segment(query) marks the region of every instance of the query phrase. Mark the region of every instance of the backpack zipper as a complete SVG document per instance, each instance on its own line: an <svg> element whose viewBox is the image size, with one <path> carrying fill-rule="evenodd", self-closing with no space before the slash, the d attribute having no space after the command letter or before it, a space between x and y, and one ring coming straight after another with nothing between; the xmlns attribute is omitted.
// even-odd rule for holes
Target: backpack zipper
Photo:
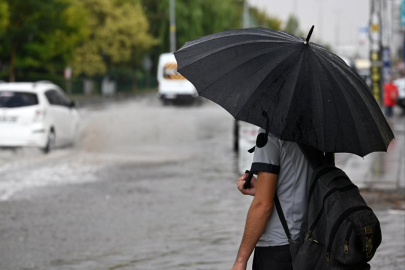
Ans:
<svg viewBox="0 0 405 270"><path fill-rule="evenodd" d="M316 217L312 223L309 229L309 231L311 234L317 225L320 219L323 214L325 203L325 202L329 196L338 191L340 192L344 192L352 189L357 188L357 186L353 184L350 184L343 187L338 188L338 187L333 188L326 193L323 199L323 202L322 207L318 213Z"/></svg>
<svg viewBox="0 0 405 270"><path fill-rule="evenodd" d="M325 174L329 172L334 170L338 170L340 168L334 167L326 167L317 172L316 174L313 178L313 182L311 184L308 195L308 205L309 205L312 195L313 192L315 188L316 184L317 180L318 181L322 174Z"/></svg>
<svg viewBox="0 0 405 270"><path fill-rule="evenodd" d="M350 224L348 228L344 242L344 253L347 254L348 254L349 250L349 245L350 237L354 227L354 225L351 221Z"/></svg>
<svg viewBox="0 0 405 270"><path fill-rule="evenodd" d="M345 211L341 214L332 228L332 231L331 229L329 240L327 248L326 259L327 264L329 264L330 260L330 255L332 247L332 246L336 233L340 226L343 221L351 214L358 211L364 210L368 210L373 211L369 207L365 205L360 205L362 206L358 206L350 208Z"/></svg>

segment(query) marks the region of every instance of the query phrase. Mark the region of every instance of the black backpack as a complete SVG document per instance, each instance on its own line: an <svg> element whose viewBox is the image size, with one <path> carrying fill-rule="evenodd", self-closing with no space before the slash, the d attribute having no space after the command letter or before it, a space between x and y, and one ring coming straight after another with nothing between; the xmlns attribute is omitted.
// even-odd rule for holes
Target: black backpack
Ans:
<svg viewBox="0 0 405 270"><path fill-rule="evenodd" d="M355 269L370 269L369 263L381 242L381 233L380 224L372 209L368 207L358 189L341 169L335 167L333 154L325 154L309 146L300 145L301 149L313 170L308 197L308 208L307 221L302 224L299 239L292 240L289 231L279 200L276 193L275 200L276 208L289 241L294 270Z"/></svg>

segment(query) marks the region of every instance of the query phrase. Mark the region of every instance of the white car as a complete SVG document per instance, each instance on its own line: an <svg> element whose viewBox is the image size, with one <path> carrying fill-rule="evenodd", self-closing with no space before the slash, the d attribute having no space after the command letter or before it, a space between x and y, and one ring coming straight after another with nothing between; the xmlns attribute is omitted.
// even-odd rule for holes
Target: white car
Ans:
<svg viewBox="0 0 405 270"><path fill-rule="evenodd" d="M54 147L73 144L75 137L79 121L79 116L74 104L57 85L44 81L33 83L0 83L0 147L36 147L41 148L46 154Z"/></svg>

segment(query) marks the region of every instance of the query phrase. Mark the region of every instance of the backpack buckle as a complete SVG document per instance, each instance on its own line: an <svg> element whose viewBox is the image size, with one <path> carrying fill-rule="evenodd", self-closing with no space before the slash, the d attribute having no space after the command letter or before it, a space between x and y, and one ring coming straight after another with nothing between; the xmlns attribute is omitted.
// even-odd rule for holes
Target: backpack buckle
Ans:
<svg viewBox="0 0 405 270"><path fill-rule="evenodd" d="M366 258L372 258L373 254L372 255L372 250L373 246L371 234L372 234L372 226L366 226L365 228L364 226L366 237Z"/></svg>
<svg viewBox="0 0 405 270"><path fill-rule="evenodd" d="M371 258L373 256L372 251L372 249L373 245L371 236L368 236L367 234L366 239L366 258Z"/></svg>
<svg viewBox="0 0 405 270"><path fill-rule="evenodd" d="M312 233L312 232L313 231L309 230L306 235L305 238L305 240L308 240L310 237Z"/></svg>

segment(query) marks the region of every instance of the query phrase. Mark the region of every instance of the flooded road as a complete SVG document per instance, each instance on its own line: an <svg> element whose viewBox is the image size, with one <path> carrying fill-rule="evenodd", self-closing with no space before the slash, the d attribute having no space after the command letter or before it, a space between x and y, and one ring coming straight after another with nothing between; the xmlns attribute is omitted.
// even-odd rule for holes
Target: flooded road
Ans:
<svg viewBox="0 0 405 270"><path fill-rule="evenodd" d="M236 190L237 158L232 150L232 139L233 118L220 107L205 101L202 106L162 107L153 95L126 102L82 109L81 114L83 118L80 135L74 148L59 149L46 156L33 149L23 149L15 151L3 150L0 153L0 269L5 270L23 269L27 270L52 269L58 270L77 269L83 270L110 269L230 269L236 256L251 198L242 195ZM390 204L377 207L376 213L380 219L383 231L383 242L372 264L374 269L402 270L405 262L405 216L402 210L392 211Z"/></svg>

